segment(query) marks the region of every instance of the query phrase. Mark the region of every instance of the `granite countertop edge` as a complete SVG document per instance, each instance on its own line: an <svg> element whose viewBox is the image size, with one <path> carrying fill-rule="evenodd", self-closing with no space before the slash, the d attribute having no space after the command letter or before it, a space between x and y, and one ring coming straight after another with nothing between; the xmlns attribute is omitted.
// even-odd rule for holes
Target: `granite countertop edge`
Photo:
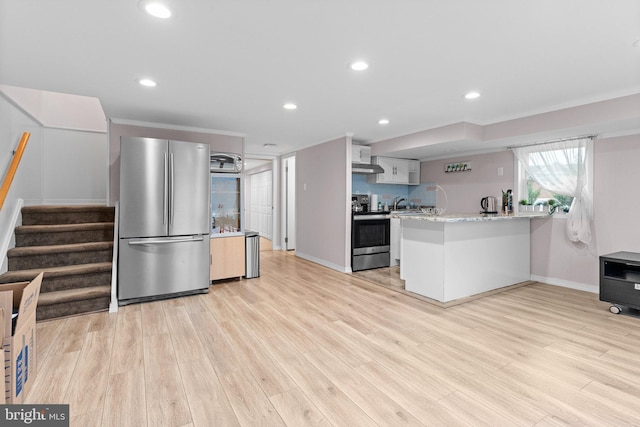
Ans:
<svg viewBox="0 0 640 427"><path fill-rule="evenodd" d="M502 215L467 214L447 214L438 216L430 214L411 214L397 215L396 213L395 217L406 220L430 221L435 222L479 222L496 221L522 219L542 218L550 216L547 214L532 214ZM394 217L393 213L391 216Z"/></svg>

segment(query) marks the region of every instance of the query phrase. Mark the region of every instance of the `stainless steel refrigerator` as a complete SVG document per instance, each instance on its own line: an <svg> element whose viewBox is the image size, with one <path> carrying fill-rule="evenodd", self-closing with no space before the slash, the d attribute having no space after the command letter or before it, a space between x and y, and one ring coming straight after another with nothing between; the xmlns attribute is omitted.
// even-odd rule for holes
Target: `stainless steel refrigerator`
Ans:
<svg viewBox="0 0 640 427"><path fill-rule="evenodd" d="M209 145L205 144L148 138L122 137L120 149L119 259L118 264L118 298L120 306L135 302L208 291L209 286L210 247L209 242L210 220Z"/></svg>

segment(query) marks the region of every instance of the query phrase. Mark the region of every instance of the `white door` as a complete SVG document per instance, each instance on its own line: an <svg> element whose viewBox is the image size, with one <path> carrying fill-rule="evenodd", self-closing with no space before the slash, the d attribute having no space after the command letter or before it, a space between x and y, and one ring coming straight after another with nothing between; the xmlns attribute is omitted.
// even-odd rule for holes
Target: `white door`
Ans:
<svg viewBox="0 0 640 427"><path fill-rule="evenodd" d="M250 224L251 229L267 239L272 240L272 216L273 202L272 179L272 171L268 170L251 176L251 181L250 185L251 189Z"/></svg>

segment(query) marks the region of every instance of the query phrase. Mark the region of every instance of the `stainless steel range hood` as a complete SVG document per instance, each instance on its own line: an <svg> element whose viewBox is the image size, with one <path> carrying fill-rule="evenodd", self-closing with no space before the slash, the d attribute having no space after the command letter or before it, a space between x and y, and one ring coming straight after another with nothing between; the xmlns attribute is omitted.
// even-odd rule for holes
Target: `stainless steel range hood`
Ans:
<svg viewBox="0 0 640 427"><path fill-rule="evenodd" d="M352 173L363 174L373 174L384 173L384 169L380 166L376 164L357 163L353 162L352 165Z"/></svg>

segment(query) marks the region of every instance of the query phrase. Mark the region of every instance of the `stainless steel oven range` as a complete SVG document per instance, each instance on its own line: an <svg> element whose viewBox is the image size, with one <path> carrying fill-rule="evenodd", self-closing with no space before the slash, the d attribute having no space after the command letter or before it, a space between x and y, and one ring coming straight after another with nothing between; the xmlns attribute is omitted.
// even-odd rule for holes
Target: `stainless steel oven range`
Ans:
<svg viewBox="0 0 640 427"><path fill-rule="evenodd" d="M389 212L380 212L362 211L362 212L352 212L352 271L357 271L390 266L390 219Z"/></svg>

